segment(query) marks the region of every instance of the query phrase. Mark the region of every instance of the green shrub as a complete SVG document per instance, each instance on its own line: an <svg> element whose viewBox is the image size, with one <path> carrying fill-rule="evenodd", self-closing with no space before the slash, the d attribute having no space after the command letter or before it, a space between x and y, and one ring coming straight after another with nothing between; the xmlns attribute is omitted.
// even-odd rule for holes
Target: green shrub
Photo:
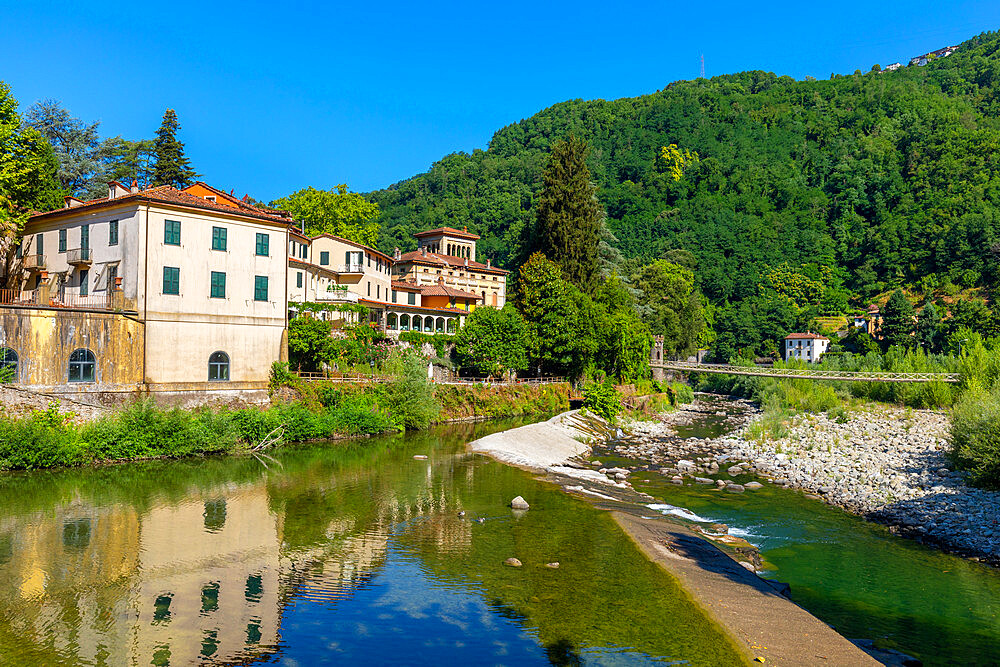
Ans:
<svg viewBox="0 0 1000 667"><path fill-rule="evenodd" d="M694 402L694 390L690 385L683 383L673 383L670 387L673 391L676 403L677 404L688 404Z"/></svg>
<svg viewBox="0 0 1000 667"><path fill-rule="evenodd" d="M585 388L583 406L608 421L612 421L623 409L620 395L616 388L608 379L603 382L590 384Z"/></svg>
<svg viewBox="0 0 1000 667"><path fill-rule="evenodd" d="M973 384L954 406L951 417L951 434L952 456L958 466L970 471L970 482L976 485L992 489L1000 489L1000 393L996 390L990 392Z"/></svg>

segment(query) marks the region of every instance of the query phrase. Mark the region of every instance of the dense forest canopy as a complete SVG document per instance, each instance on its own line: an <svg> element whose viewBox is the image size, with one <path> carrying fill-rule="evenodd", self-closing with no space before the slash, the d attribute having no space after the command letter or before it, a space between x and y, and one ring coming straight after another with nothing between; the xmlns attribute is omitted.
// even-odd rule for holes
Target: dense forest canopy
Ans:
<svg viewBox="0 0 1000 667"><path fill-rule="evenodd" d="M840 314L898 286L994 288L1000 278L1000 220L1000 32L969 39L952 56L892 71L832 75L829 80L803 80L757 71L673 83L657 93L629 99L562 102L496 132L487 150L447 155L427 172L367 196L382 209L382 249L413 247L412 232L442 225L465 227L483 236L480 253L509 268L517 268L534 246L534 211L550 146L571 133L590 144L588 162L611 230L626 261L625 277L652 261L682 249L695 257L694 275L701 292L718 308L716 329L735 328L735 320L751 321L760 330L732 346L753 345L803 321L803 316Z"/></svg>

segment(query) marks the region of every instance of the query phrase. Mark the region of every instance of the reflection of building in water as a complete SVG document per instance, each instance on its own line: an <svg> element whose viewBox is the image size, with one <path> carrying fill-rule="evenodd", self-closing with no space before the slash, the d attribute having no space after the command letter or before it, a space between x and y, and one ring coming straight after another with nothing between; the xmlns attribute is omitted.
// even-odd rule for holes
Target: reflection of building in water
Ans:
<svg viewBox="0 0 1000 667"><path fill-rule="evenodd" d="M77 502L34 516L0 522L0 658L16 660L11 664L180 665L197 664L209 658L225 662L260 656L274 651L280 622L279 583L280 518L270 511L264 486L226 490L227 494L180 504L157 504L140 516L128 505L97 507ZM4 633L17 638L16 646L6 646Z"/></svg>
<svg viewBox="0 0 1000 667"><path fill-rule="evenodd" d="M137 588L139 617L135 627L136 664L192 664L208 658L225 661L252 656L276 645L280 620L278 580L282 521L269 510L266 488L256 485L198 502L156 506L141 518L139 569L142 573Z"/></svg>

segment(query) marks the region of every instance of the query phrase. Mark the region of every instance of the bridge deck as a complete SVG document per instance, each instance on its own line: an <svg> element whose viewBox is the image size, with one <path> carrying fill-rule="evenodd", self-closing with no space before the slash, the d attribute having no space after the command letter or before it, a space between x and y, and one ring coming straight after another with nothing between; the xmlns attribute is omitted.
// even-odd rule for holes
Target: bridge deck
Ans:
<svg viewBox="0 0 1000 667"><path fill-rule="evenodd" d="M776 368L764 367L744 367L725 364L702 364L690 362L667 362L652 365L653 367L680 371L778 378L785 379L804 379L861 382L937 382L956 383L961 381L961 375L956 373L903 373L863 371L848 371Z"/></svg>

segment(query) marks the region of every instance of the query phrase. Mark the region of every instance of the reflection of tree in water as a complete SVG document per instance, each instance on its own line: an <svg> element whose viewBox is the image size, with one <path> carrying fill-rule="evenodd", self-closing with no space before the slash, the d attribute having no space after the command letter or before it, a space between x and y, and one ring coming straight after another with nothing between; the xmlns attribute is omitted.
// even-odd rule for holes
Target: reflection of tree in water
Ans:
<svg viewBox="0 0 1000 667"><path fill-rule="evenodd" d="M575 667L583 664L582 658L573 643L565 638L552 643L546 644L545 649L546 657L551 664L562 667Z"/></svg>

